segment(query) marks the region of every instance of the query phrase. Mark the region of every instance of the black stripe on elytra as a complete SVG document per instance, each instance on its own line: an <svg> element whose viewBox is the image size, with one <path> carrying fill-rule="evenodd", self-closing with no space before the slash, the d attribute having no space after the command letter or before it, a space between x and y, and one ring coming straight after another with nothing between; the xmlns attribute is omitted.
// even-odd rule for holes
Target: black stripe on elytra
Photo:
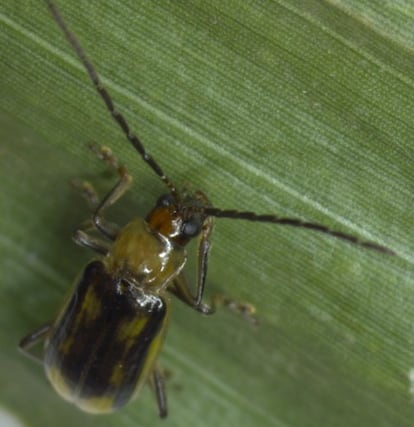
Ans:
<svg viewBox="0 0 414 427"><path fill-rule="evenodd" d="M48 346L48 363L57 367L76 397L83 399L106 396L112 398L114 407L123 406L131 397L144 364L151 344L159 332L166 314L166 307L163 299L152 296L150 300L137 288L116 280L107 273L102 261L94 261L87 266L74 292L62 318L51 337ZM119 339L118 329L123 325L144 321L144 326L127 353L125 342ZM93 292L93 296L100 305L100 309L96 314L95 318L91 318L90 313L86 310L85 297L88 292ZM113 371L121 363L125 368L119 384L113 385L109 381ZM65 343L67 339L74 339L67 354L58 349Z"/></svg>
<svg viewBox="0 0 414 427"><path fill-rule="evenodd" d="M143 368L147 361L147 356L153 341L160 331L166 318L166 306L160 297L161 306L160 304L156 311L152 311L145 324L139 336L136 337L135 344L126 352L122 358L125 370L122 386L117 386L115 390L110 390L110 394L114 394L114 400L113 407L118 408L127 403L132 396L136 387L137 381L141 374Z"/></svg>

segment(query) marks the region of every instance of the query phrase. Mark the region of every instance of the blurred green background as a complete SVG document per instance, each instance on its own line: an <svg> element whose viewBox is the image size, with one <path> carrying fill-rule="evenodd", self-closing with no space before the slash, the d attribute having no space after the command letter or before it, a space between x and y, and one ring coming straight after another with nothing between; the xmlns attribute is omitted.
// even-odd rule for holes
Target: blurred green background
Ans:
<svg viewBox="0 0 414 427"><path fill-rule="evenodd" d="M256 305L261 325L256 329L223 308L215 317L203 317L174 300L172 322L160 362L172 373L168 381L169 418L159 421L151 390L146 388L138 400L116 414L100 418L83 414L57 397L47 383L41 368L18 354L15 345L24 334L54 316L74 277L92 255L70 241L71 232L88 216L88 207L68 183L75 178L89 178L103 194L113 184L113 178L85 147L90 140L110 146L129 167L135 179L134 187L109 216L122 225L135 215L144 215L165 188L129 145L108 114L42 1L3 0L0 5L1 78L0 117L0 231L1 261L0 404L30 426L127 426L132 425L195 426L413 426L414 414L414 348L413 127L414 107L414 3L401 1L190 1L57 1L70 28L76 33L120 108L152 154L177 184L205 191L216 206L293 216L317 222L393 248L400 256L392 258L304 230L226 220L217 221L209 271L207 295L218 290Z"/></svg>

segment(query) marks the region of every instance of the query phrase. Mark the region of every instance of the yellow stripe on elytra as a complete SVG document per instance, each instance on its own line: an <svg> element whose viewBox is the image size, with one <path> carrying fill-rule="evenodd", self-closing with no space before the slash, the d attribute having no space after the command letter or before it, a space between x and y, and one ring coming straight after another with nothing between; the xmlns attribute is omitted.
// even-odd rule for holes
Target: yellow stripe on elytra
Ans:
<svg viewBox="0 0 414 427"><path fill-rule="evenodd" d="M74 343L74 337L72 336L66 336L66 337L61 343L59 346L59 352L63 354L64 355L68 355L70 352L71 348Z"/></svg>
<svg viewBox="0 0 414 427"><path fill-rule="evenodd" d="M116 338L118 342L122 343L122 355L119 355L120 362L113 368L110 379L110 383L115 386L118 386L122 384L124 377L125 369L122 360L125 355L128 354L131 349L137 342L140 338L140 336L147 324L151 319L146 316L142 316L144 317L134 319L129 321L123 321L118 329Z"/></svg>
<svg viewBox="0 0 414 427"><path fill-rule="evenodd" d="M151 319L150 317L141 315L141 317L137 317L129 321L123 321L119 326L117 332L117 341L124 343L131 341L135 343L138 336L140 335L147 324Z"/></svg>
<svg viewBox="0 0 414 427"><path fill-rule="evenodd" d="M73 389L69 386L57 367L46 367L46 373L53 387L60 396L67 401L75 404L83 410L90 413L99 414L109 413L114 411L113 405L114 401L112 397L108 396L98 397L85 399L81 399L75 394Z"/></svg>
<svg viewBox="0 0 414 427"><path fill-rule="evenodd" d="M102 311L102 304L100 298L96 293L93 287L90 287L86 293L83 300L80 312L78 313L78 317L81 317L84 322L92 321L96 319Z"/></svg>
<svg viewBox="0 0 414 427"><path fill-rule="evenodd" d="M114 408L113 404L114 402L113 398L107 396L105 397L98 397L86 399L81 399L76 403L83 411L94 414L102 414L114 412Z"/></svg>
<svg viewBox="0 0 414 427"><path fill-rule="evenodd" d="M91 286L86 293L82 304L74 316L73 329L76 330L82 325L95 321L100 314L102 310L102 304L100 298ZM74 343L74 336L67 336L63 342L59 345L59 351L65 354L69 354L70 350Z"/></svg>
<svg viewBox="0 0 414 427"><path fill-rule="evenodd" d="M81 305L79 306L77 311L74 315L73 329L76 330L82 325L86 325L90 322L95 321L102 311L102 303L98 295L92 286L90 286L85 295Z"/></svg>
<svg viewBox="0 0 414 427"><path fill-rule="evenodd" d="M64 399L73 403L75 399L72 388L68 384L65 379L61 374L59 369L54 366L46 366L46 374L50 382L53 386L57 393Z"/></svg>
<svg viewBox="0 0 414 427"><path fill-rule="evenodd" d="M122 362L122 358L138 340L144 338L139 336L149 321L152 321L151 317L143 316L143 317L130 321L124 321L118 330L117 339L122 342L124 351L122 356L120 356L120 362L113 368L110 379L110 383L115 386L121 385L124 379L125 371L129 367L125 367ZM137 379L136 387L134 393L135 398L141 387L146 381L151 370L160 352L167 328L166 327L168 323L168 314L163 322L161 329L157 336L153 339L149 346L140 375Z"/></svg>
<svg viewBox="0 0 414 427"><path fill-rule="evenodd" d="M113 368L111 376L109 380L109 381L112 385L116 387L121 385L124 379L124 375L125 371L124 365L121 361Z"/></svg>

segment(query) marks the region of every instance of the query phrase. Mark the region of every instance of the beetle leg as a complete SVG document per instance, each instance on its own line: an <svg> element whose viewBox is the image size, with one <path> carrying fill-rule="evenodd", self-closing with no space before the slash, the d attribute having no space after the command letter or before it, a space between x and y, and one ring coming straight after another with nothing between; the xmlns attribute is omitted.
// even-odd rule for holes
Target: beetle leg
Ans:
<svg viewBox="0 0 414 427"><path fill-rule="evenodd" d="M87 202L92 211L95 212L99 205L99 198L98 194L93 185L88 181L83 181L73 180L71 183L74 188L81 193L81 195ZM101 218L101 222L105 224L104 225L106 232L104 235L114 240L119 230L119 226L115 224ZM80 227L83 231L89 231L97 229L92 219L91 219L84 222ZM98 231L102 231L99 228Z"/></svg>
<svg viewBox="0 0 414 427"><path fill-rule="evenodd" d="M222 306L229 308L230 310L239 314L250 323L254 325L258 325L258 320L254 316L256 309L252 304L244 302L237 301L223 294L215 294L212 299L211 306L213 311Z"/></svg>
<svg viewBox="0 0 414 427"><path fill-rule="evenodd" d="M156 366L153 370L152 374L151 383L154 389L156 397L159 413L160 418L164 418L168 415L167 404L167 397L165 387L164 377L159 366Z"/></svg>
<svg viewBox="0 0 414 427"><path fill-rule="evenodd" d="M118 173L120 173L119 171L121 167L116 157L108 146L102 145L104 146L100 146L94 142L90 142L89 144L88 142L88 147L99 159L103 161L114 171Z"/></svg>
<svg viewBox="0 0 414 427"><path fill-rule="evenodd" d="M192 294L188 282L184 273L180 273L173 281L173 287L167 289L181 300L181 301L198 311L204 314L213 314L219 307L224 306L230 309L230 310L239 314L248 321L253 324L257 325L258 321L254 316L255 308L252 304L238 301L222 294L217 294L213 295L210 305L201 303L197 303L197 299Z"/></svg>
<svg viewBox="0 0 414 427"><path fill-rule="evenodd" d="M52 326L52 323L47 323L38 328L27 335L23 338L21 340L18 345L19 350L25 355L30 358L38 362L43 363L43 359L40 356L36 355L29 351L33 346L42 340L46 338Z"/></svg>
<svg viewBox="0 0 414 427"><path fill-rule="evenodd" d="M197 270L197 280L196 295L194 296L191 291L186 278L181 272L174 281L174 288L168 289L184 302L203 314L212 314L215 310L202 302L204 292L208 263L208 258L211 246L210 241L210 237L213 227L213 218L211 217L205 220L200 234L197 257L198 261ZM199 191L199 198L202 199L207 198Z"/></svg>
<svg viewBox="0 0 414 427"><path fill-rule="evenodd" d="M92 183L88 181L78 180L80 179L75 179L71 181L71 185L75 190L79 192L86 201L88 205L93 212L99 204L99 197L97 192Z"/></svg>
<svg viewBox="0 0 414 427"><path fill-rule="evenodd" d="M172 293L183 302L191 307L196 310L204 314L210 314L214 313L215 309L205 304L201 303L197 303L197 299L192 293L189 286L187 279L184 273L180 273L173 281L173 287L168 287L168 290Z"/></svg>
<svg viewBox="0 0 414 427"><path fill-rule="evenodd" d="M208 217L205 221L202 228L199 239L197 257L198 261L197 272L197 283L196 298L195 298L197 306L201 306L205 287L205 283L207 274L208 260L209 254L211 247L210 238L213 228L213 217Z"/></svg>
<svg viewBox="0 0 414 427"><path fill-rule="evenodd" d="M98 253L105 255L109 252L110 246L105 242L99 239L89 235L80 228L73 233L72 237L75 242L81 246L83 246L93 250Z"/></svg>
<svg viewBox="0 0 414 427"><path fill-rule="evenodd" d="M76 242L82 245L82 243L79 243L76 237L75 236L78 230L82 231L84 233L88 233L97 231L101 232L97 229L91 217L90 219L86 220L81 223L79 227L74 233L72 237ZM106 229L110 230L112 234L110 240L115 240L116 237L120 229L120 228L117 224L104 220ZM105 233L104 237L108 237ZM83 246L87 246L89 245L85 245Z"/></svg>
<svg viewBox="0 0 414 427"><path fill-rule="evenodd" d="M92 218L93 223L97 229L104 235L109 238L113 240L115 239L118 232L118 230L115 231L112 224L106 221L103 216L105 210L116 202L119 198L123 196L129 187L132 181L132 177L127 171L126 167L120 166L118 172L120 176L119 180L109 193L105 196L96 209L94 214Z"/></svg>
<svg viewBox="0 0 414 427"><path fill-rule="evenodd" d="M93 185L87 181L73 181L72 185L79 190L88 203L88 204L94 212L91 223L93 227L110 239L114 241L120 229L117 225L106 220L103 215L105 210L119 199L126 191L131 183L132 179L124 165L119 164L118 160L109 147L105 146L99 147L96 143L91 143L87 146L97 157L105 162L113 170L120 176L119 180L109 193L104 198L100 203L99 197ZM89 223L85 226L89 228ZM85 246L90 246L86 243ZM76 242L79 240L75 238Z"/></svg>

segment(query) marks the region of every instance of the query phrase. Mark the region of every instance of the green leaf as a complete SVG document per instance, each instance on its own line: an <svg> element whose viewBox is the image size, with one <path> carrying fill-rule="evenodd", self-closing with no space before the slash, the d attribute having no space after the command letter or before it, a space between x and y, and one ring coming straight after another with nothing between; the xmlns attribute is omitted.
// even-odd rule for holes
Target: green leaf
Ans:
<svg viewBox="0 0 414 427"><path fill-rule="evenodd" d="M300 217L391 247L400 256L390 257L306 230L217 219L209 271L207 295L220 291L255 305L262 325L256 329L225 309L211 317L203 317L175 300L171 325L160 363L172 373L168 381L169 415L163 426L411 426L414 418L414 325L413 150L414 85L413 81L414 9L410 2L350 1L176 1L148 2L126 1L74 2L59 0L59 6L70 28L76 33L118 106L147 148L177 184L205 191L215 206ZM88 208L69 183L78 178L91 180L103 195L115 180L85 147L90 140L107 145L127 164L135 179L134 187L111 213L111 218L122 224L135 215L144 215L165 188L131 147L109 115L80 64L51 17L44 2L4 0L0 5L1 39L0 166L1 324L0 403L30 426L58 425L107 426L151 425L158 422L155 402L148 387L139 398L115 415L97 418L82 413L55 395L39 367L18 354L15 346L22 336L55 315L76 274L92 255L70 242L71 233L88 215Z"/></svg>

